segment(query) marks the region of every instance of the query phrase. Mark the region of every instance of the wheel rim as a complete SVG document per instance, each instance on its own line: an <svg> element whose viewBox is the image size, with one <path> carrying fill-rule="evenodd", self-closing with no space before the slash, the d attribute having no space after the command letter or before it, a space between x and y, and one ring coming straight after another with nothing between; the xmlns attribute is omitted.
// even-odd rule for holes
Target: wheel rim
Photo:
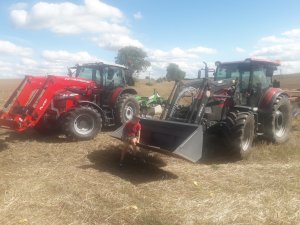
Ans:
<svg viewBox="0 0 300 225"><path fill-rule="evenodd" d="M134 105L130 103L129 103L125 106L124 110L124 114L126 122L127 121L132 119L135 113Z"/></svg>
<svg viewBox="0 0 300 225"><path fill-rule="evenodd" d="M247 122L244 128L244 134L242 138L242 149L243 151L247 151L251 144L251 134L252 130L251 130L252 128L250 123L248 122Z"/></svg>
<svg viewBox="0 0 300 225"><path fill-rule="evenodd" d="M288 123L286 113L284 113L280 107L275 113L275 133L277 137L281 137L284 136L287 130Z"/></svg>
<svg viewBox="0 0 300 225"><path fill-rule="evenodd" d="M76 132L82 135L86 135L90 133L91 133L95 126L94 120L90 116L84 115L80 115L76 117L74 121L74 128Z"/></svg>

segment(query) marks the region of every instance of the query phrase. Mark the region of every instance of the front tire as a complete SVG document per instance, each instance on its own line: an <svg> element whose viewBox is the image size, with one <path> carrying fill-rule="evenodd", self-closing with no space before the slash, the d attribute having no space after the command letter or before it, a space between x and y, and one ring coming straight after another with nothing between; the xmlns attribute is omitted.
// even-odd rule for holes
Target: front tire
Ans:
<svg viewBox="0 0 300 225"><path fill-rule="evenodd" d="M98 111L93 108L86 106L80 106L82 107L74 108L67 112L64 118L63 126L63 130L67 137L75 139L88 140L94 138L101 130L102 125L102 121L101 116Z"/></svg>
<svg viewBox="0 0 300 225"><path fill-rule="evenodd" d="M269 140L275 143L282 143L288 140L291 122L291 106L289 101L287 97L283 95L279 95L281 96L278 96L273 104L271 113L265 115L265 134L264 136Z"/></svg>
<svg viewBox="0 0 300 225"><path fill-rule="evenodd" d="M248 157L251 151L254 138L255 134L255 121L253 113L249 112L240 112L237 111L233 112L229 112L229 113L226 119L227 129L228 127L228 133L227 135L230 148L230 151L240 159L244 159Z"/></svg>
<svg viewBox="0 0 300 225"><path fill-rule="evenodd" d="M125 123L133 118L134 115L139 115L140 111L140 106L138 102L134 96L129 94L123 94L119 99L116 106L116 120L117 124L121 124Z"/></svg>

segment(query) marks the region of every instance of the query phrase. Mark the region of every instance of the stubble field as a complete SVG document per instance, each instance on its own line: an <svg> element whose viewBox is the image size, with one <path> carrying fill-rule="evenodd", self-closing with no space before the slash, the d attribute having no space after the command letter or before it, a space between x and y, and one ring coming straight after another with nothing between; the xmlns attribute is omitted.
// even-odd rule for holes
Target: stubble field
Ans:
<svg viewBox="0 0 300 225"><path fill-rule="evenodd" d="M35 224L39 225L92 224L230 224L300 224L300 117L294 119L290 140L282 145L276 145L256 140L252 155L246 160L237 162L223 156L216 155L197 165L178 159L156 153L150 154L146 151L141 151L140 156L145 158L146 162L134 161L128 156L125 168L118 169L118 162L121 143L109 136L112 130L106 129L93 140L80 142L69 142L62 135L42 136L31 130L19 133L0 129L0 224ZM151 86L138 82L137 87L139 94L149 96L155 87L166 98L173 86L166 82ZM0 80L0 104L1 106L19 82L11 80ZM224 145L215 139L207 142L206 149L222 149Z"/></svg>

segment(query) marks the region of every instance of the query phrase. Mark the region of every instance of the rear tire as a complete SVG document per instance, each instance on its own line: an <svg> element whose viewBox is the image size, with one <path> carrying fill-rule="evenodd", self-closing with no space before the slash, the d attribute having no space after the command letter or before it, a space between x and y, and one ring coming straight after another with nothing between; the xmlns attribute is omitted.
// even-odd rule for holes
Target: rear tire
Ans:
<svg viewBox="0 0 300 225"><path fill-rule="evenodd" d="M71 138L76 139L86 140L94 138L101 130L102 125L102 121L101 116L99 112L93 108L86 106L83 106L69 110L64 117L63 123L63 127L62 128L67 137Z"/></svg>
<svg viewBox="0 0 300 225"><path fill-rule="evenodd" d="M255 134L255 121L253 113L249 112L240 112L236 111L234 112L229 112L229 113L226 119L226 122L228 130L229 131L227 135L230 149L230 153L231 152L240 159L244 159L248 157L251 151L254 138Z"/></svg>
<svg viewBox="0 0 300 225"><path fill-rule="evenodd" d="M281 96L278 96L273 104L271 113L265 115L265 132L264 136L269 140L275 143L282 143L288 140L291 122L291 106L289 101L287 97L283 95L279 95Z"/></svg>
<svg viewBox="0 0 300 225"><path fill-rule="evenodd" d="M140 106L138 102L134 96L129 94L125 94L121 96L120 97L116 106L116 120L117 124L121 124L125 123L133 118L134 115L139 115L140 111Z"/></svg>

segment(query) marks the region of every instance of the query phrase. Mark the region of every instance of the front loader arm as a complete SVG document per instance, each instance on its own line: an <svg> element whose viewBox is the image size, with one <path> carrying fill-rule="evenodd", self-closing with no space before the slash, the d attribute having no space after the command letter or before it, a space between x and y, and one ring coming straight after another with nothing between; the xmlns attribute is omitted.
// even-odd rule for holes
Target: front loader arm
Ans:
<svg viewBox="0 0 300 225"><path fill-rule="evenodd" d="M22 131L28 128L35 126L43 115L51 103L55 94L59 91L74 86L85 89L87 90L90 85L91 87L91 82L86 80L74 78L53 76L50 75L46 77L38 77L26 76L22 82L5 104L4 109L0 117L0 127Z"/></svg>

